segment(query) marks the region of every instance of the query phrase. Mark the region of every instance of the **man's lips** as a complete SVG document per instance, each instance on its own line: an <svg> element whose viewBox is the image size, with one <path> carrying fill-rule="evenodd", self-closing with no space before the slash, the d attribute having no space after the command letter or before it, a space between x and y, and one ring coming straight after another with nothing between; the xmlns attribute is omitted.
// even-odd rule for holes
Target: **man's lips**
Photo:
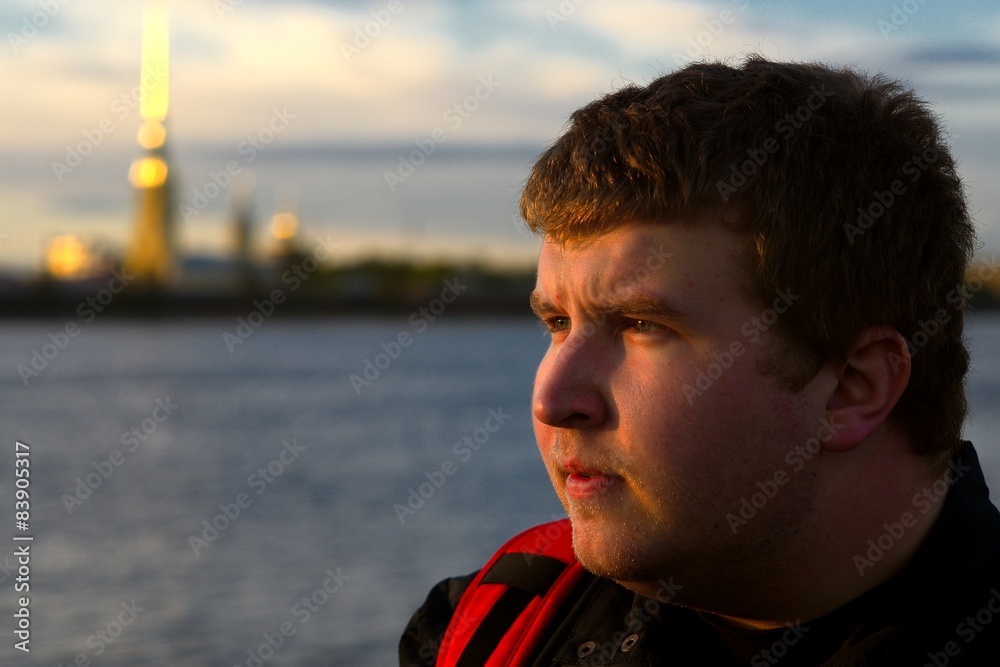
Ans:
<svg viewBox="0 0 1000 667"><path fill-rule="evenodd" d="M608 476L608 474L599 468L574 461L564 461L561 466L565 473L569 475L576 475L584 477L595 477Z"/></svg>
<svg viewBox="0 0 1000 667"><path fill-rule="evenodd" d="M576 462L565 462L561 466L566 475L565 486L567 496L579 498L592 497L608 491L623 483L623 479L618 475Z"/></svg>

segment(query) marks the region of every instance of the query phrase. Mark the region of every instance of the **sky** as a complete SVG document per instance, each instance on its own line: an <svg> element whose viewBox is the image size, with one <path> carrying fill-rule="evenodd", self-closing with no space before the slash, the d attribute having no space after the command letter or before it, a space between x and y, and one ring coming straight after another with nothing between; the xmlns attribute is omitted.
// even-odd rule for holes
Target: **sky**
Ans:
<svg viewBox="0 0 1000 667"><path fill-rule="evenodd" d="M843 1L685 0L398 1L342 2L311 0L172 0L171 10L170 108L166 123L177 209L176 234L186 254L223 253L230 247L230 195L252 191L257 238L263 248L269 218L286 207L298 209L304 237L334 238L345 259L358 254L474 256L497 262L531 262L539 241L521 228L516 216L518 194L534 157L559 135L573 109L629 83L643 84L694 59L736 59L754 51L773 59L850 64L905 80L933 105L948 127L983 241L982 255L1000 251L1000 159L1000 5L969 0ZM54 236L76 233L119 253L129 244L135 205L127 174L138 149L142 2L120 0L6 0L0 4L0 269L37 270L45 246Z"/></svg>

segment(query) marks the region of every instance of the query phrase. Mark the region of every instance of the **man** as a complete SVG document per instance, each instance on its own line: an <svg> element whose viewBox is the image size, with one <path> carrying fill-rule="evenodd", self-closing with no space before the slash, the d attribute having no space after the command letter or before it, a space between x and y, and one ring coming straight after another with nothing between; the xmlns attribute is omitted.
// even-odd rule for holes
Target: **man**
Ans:
<svg viewBox="0 0 1000 667"><path fill-rule="evenodd" d="M973 446L958 439L967 407L963 386L969 358L963 342L964 275L975 240L960 181L939 126L924 104L898 82L822 65L773 63L751 56L740 67L698 63L641 87L629 86L577 110L566 133L537 160L523 193L520 209L529 227L544 237L532 307L551 332L551 345L539 367L532 401L535 430L543 460L570 521L538 527L511 541L475 576L442 581L412 620L401 642L400 665L771 665L1000 665L1000 515L991 503Z"/></svg>

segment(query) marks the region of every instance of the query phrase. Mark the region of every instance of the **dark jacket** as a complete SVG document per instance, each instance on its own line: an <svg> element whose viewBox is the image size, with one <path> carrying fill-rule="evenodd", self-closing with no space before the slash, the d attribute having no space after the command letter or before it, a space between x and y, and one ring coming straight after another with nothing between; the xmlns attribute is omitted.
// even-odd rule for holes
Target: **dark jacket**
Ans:
<svg viewBox="0 0 1000 667"><path fill-rule="evenodd" d="M826 617L771 631L740 631L714 623L711 616L634 594L609 580L588 574L561 621L552 626L548 642L538 652L532 667L564 665L789 666L1000 667L1000 514L990 501L978 458L970 442L952 462L953 485L947 492L941 514L918 553L902 572ZM400 667L434 666L438 647L457 603L474 575L446 580L437 585L411 620L400 643Z"/></svg>

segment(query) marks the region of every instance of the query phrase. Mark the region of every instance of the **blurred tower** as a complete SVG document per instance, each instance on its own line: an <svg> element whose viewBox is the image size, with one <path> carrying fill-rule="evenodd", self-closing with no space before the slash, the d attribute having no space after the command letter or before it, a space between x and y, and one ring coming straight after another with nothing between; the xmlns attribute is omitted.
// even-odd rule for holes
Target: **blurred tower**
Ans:
<svg viewBox="0 0 1000 667"><path fill-rule="evenodd" d="M252 233L253 225L253 198L252 189L237 188L235 183L231 193L232 237L236 270L236 278L241 292L247 298L252 298L256 295L258 288L252 251L253 243Z"/></svg>
<svg viewBox="0 0 1000 667"><path fill-rule="evenodd" d="M140 114L143 122L137 138L142 151L131 166L129 178L137 192L138 204L132 243L126 255L125 271L136 276L136 281L150 287L160 287L172 279L174 274L171 203L171 183L165 147L166 141L165 121L168 108L169 18L166 0L147 0L144 7L144 16L140 89Z"/></svg>

